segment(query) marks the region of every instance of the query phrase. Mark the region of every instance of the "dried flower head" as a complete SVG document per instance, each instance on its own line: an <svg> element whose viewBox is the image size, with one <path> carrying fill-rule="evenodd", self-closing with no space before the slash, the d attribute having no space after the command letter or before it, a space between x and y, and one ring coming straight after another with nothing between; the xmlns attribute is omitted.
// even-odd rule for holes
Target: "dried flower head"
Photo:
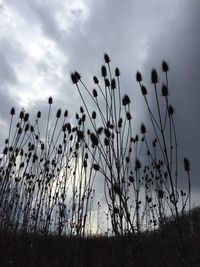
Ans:
<svg viewBox="0 0 200 267"><path fill-rule="evenodd" d="M153 84L157 84L158 82L158 75L156 70L154 69L152 69L151 74L151 80Z"/></svg>
<svg viewBox="0 0 200 267"><path fill-rule="evenodd" d="M137 70L136 77L136 81L140 83L142 80L142 76L140 72L138 71Z"/></svg>

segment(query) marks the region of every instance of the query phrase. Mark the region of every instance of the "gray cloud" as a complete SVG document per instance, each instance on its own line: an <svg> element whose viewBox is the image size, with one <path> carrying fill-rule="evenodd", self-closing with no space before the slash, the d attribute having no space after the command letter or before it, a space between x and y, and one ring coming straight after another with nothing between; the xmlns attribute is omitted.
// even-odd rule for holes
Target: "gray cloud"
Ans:
<svg viewBox="0 0 200 267"><path fill-rule="evenodd" d="M6 33L8 39L0 38L0 84L8 83L10 89L6 91L0 101L1 107L1 114L5 114L5 110L8 110L7 106L12 99L9 92L30 86L27 90L32 90L37 96L38 92L33 85L38 76L43 79L40 86L39 92L51 86L51 92L55 97L55 103L68 109L71 113L76 112L81 104L80 98L70 82L69 72L75 69L79 70L92 90L92 76L99 74L104 52L108 52L112 59L113 66L119 65L122 75L122 87L123 93L127 92L131 95L137 128L141 120L145 120L146 113L141 95L134 78L137 68L141 70L145 78L144 83L150 87L150 71L152 67L157 67L160 74L160 64L163 59L168 60L170 67L170 91L172 104L176 107L177 130L179 135L179 146L181 158L185 155L192 159L192 172L194 187L199 188L200 184L198 180L198 148L200 148L198 119L200 115L198 80L200 70L199 66L200 58L199 50L200 44L199 30L200 10L200 2L193 0L176 0L164 1L128 0L124 2L117 0L105 1L83 1L81 6L73 6L70 1L68 9L65 5L65 1L31 1L18 0L8 3L4 3L4 9L0 12L9 15L14 19ZM44 40L50 43L41 48L43 53L39 59L30 54L28 48L28 42L35 40L39 46ZM23 78L19 70L18 65L25 66L26 74L30 74L30 81L22 82ZM39 99L31 101L31 113L43 104ZM12 23L16 24L13 31ZM7 95L7 101L3 100ZM22 93L26 94L25 88Z"/></svg>

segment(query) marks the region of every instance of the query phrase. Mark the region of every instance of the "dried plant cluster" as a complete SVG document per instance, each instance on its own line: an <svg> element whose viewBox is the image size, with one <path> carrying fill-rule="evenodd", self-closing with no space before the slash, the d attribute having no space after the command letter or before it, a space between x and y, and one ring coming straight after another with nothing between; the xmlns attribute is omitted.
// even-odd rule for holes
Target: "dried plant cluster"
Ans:
<svg viewBox="0 0 200 267"><path fill-rule="evenodd" d="M100 213L100 203L96 201L97 207L93 209L95 201L95 192L94 183L96 175L104 186L104 195L107 207L106 220L110 221L112 234L116 236L132 235L137 238L140 233L159 229L164 233L166 228L167 218L171 217L175 222L182 255L184 254L184 244L185 230L179 218L187 210L191 209L190 162L184 158L184 165L188 187L185 192L181 187L182 182L178 176L178 149L173 107L170 103L169 94L168 75L169 69L166 62L162 61L162 69L165 82L161 87L157 72L154 68L151 73L152 88L147 89L143 83L141 72L136 72L136 79L143 95L152 128L148 130L143 122L137 134L134 128L134 118L131 100L128 95L121 95L120 78L120 71L117 67L114 72L111 68L109 55L104 55L105 63L101 69L101 79L93 76L94 86L92 90L85 85L80 74L76 71L71 74L72 81L76 87L82 100L83 105L75 116L77 122L73 125L69 122L67 110L63 115L59 108L54 118L51 113L52 97L48 101L49 107L47 117L45 133L41 135L41 111L37 113L34 123L30 121L29 114L21 110L16 127L12 126L16 109L11 109L11 117L9 135L5 142L5 146L0 164L0 231L6 231L41 232L46 234L54 232L61 234L84 236L92 231L92 217ZM90 111L87 101L88 96L96 108ZM152 109L149 95L155 98ZM97 228L101 227L97 219Z"/></svg>

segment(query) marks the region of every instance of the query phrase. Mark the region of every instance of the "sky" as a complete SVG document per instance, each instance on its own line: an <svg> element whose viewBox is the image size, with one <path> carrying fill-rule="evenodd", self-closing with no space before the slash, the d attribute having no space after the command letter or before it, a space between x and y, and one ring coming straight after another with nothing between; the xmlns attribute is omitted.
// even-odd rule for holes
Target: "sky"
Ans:
<svg viewBox="0 0 200 267"><path fill-rule="evenodd" d="M179 139L179 145L180 157L188 157L191 162L191 171L193 194L193 204L199 202L200 184L199 172L200 126L199 120L200 114L199 102L200 96L199 80L200 70L200 33L199 29L200 21L200 0L194 0L100 0L12 0L0 0L0 124L1 130L0 139L4 140L8 131L8 121L10 109L14 105L18 111L23 107L32 114L40 108L44 110L49 96L54 98L55 105L64 109L68 109L71 117L78 109L81 104L81 100L70 79L70 72L77 69L90 86L92 82L92 77L100 74L100 68L103 63L103 56L105 52L109 54L112 60L113 67L119 66L122 74L123 90L132 97L136 118L139 122L146 115L138 85L135 80L135 74L137 70L141 71L144 77L145 85L151 87L150 74L152 68L156 67L161 74L161 63L164 58L170 65L169 81L171 102L175 106L176 116L177 132Z"/></svg>

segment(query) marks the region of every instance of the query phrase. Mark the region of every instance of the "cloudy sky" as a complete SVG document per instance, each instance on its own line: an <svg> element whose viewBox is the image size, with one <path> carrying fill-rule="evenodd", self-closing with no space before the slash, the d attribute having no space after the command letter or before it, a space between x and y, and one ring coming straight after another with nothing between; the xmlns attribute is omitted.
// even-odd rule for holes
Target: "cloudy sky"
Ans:
<svg viewBox="0 0 200 267"><path fill-rule="evenodd" d="M200 189L200 183L199 170L200 158L199 154L200 150L200 110L199 106L200 96L199 80L200 72L200 0L194 0L103 0L99 1L95 0L0 0L0 118L1 136L5 137L7 130L7 124L10 107L15 106L19 111L22 106L28 111L32 112L45 105L49 96L53 96L55 104L59 107L67 108L72 116L78 109L81 103L79 97L70 80L70 72L76 68L90 85L93 75L99 75L104 52L109 54L114 65L119 66L122 74L123 88L132 98L136 117L141 118L145 113L137 83L135 81L135 74L138 69L143 73L145 85L150 86L150 72L152 67L156 67L160 73L160 64L164 58L170 65L170 93L171 101L176 108L176 120L178 129L180 157L186 156L191 160L192 172L192 180L194 195L194 203L198 202L198 196Z"/></svg>

